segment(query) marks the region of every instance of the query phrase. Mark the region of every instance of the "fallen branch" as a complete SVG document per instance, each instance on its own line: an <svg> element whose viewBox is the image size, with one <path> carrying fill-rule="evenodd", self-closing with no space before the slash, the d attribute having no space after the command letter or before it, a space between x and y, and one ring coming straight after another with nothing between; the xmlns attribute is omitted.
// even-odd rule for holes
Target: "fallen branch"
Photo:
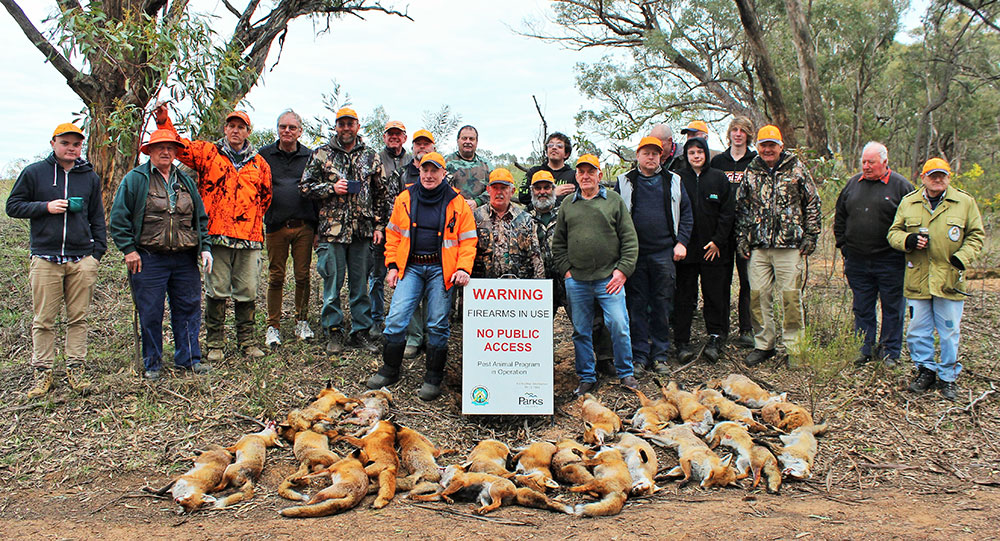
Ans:
<svg viewBox="0 0 1000 541"><path fill-rule="evenodd" d="M162 390L173 396L181 399L187 402L188 404L193 405L192 400L176 392L175 392L168 388L162 386Z"/></svg>
<svg viewBox="0 0 1000 541"><path fill-rule="evenodd" d="M470 518L482 521L505 525L524 526L538 527L533 523L483 516L456 511L451 509L424 504L412 503L410 505L421 508L452 515L466 518Z"/></svg>
<svg viewBox="0 0 1000 541"><path fill-rule="evenodd" d="M947 415L953 411L962 411L968 413L977 404L991 394L995 392L992 388L983 392L979 397L972 401L964 408L955 406L949 408L943 412L931 430L931 432L936 431L939 426L944 420Z"/></svg>

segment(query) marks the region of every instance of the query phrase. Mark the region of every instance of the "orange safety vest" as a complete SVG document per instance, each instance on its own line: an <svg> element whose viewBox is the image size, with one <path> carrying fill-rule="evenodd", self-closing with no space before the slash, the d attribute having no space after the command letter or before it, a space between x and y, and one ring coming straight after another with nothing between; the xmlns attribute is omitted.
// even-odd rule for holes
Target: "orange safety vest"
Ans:
<svg viewBox="0 0 1000 541"><path fill-rule="evenodd" d="M446 197L451 197L445 209L445 229L438 234L442 236L442 267L446 290L452 288L451 277L458 270L463 270L471 275L471 271L475 258L477 241L476 224L471 210L464 198L452 190ZM400 193L396 198L391 216L386 228L385 259L387 267L394 263L398 269L400 278L404 273L410 251L411 231L417 225L410 220L411 202L411 191L419 188L419 184L415 184Z"/></svg>

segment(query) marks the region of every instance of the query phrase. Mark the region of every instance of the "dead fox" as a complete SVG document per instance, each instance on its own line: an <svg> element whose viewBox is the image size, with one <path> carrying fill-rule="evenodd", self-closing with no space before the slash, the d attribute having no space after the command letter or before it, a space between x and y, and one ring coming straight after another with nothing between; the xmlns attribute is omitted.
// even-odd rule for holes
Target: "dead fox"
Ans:
<svg viewBox="0 0 1000 541"><path fill-rule="evenodd" d="M582 485L592 480L593 476L583 463L585 459L592 457L594 452L574 440L566 439L556 444L556 452L552 457L551 469L556 479L571 485Z"/></svg>
<svg viewBox="0 0 1000 541"><path fill-rule="evenodd" d="M767 429L764 425L754 420L753 415L750 409L726 398L718 390L712 389L700 389L695 393L700 403L715 411L716 417L728 420L743 423L751 432L760 432Z"/></svg>
<svg viewBox="0 0 1000 541"><path fill-rule="evenodd" d="M175 502L184 508L187 512L191 512L207 502L216 502L215 498L206 494L219 485L225 471L232 459L231 453L221 446L213 445L195 458L193 467L178 478L172 485L171 494Z"/></svg>
<svg viewBox="0 0 1000 541"><path fill-rule="evenodd" d="M282 481L277 491L280 496L287 499L299 501L305 501L309 498L291 488L294 486L304 486L309 482L306 476L312 472L329 467L338 462L341 458L329 449L329 440L327 436L307 429L293 434L293 452L300 465L297 471Z"/></svg>
<svg viewBox="0 0 1000 541"><path fill-rule="evenodd" d="M677 408L670 402L665 399L653 400L648 399L644 393L638 389L631 389L635 392L639 399L641 407L636 411L630 421L632 428L641 432L655 432L665 427L666 424L678 417L679 413Z"/></svg>
<svg viewBox="0 0 1000 541"><path fill-rule="evenodd" d="M708 383L709 388L719 389L734 400L752 408L762 408L771 403L786 401L787 393L782 393L778 395L772 395L746 376L739 374L731 374L721 380L713 380Z"/></svg>
<svg viewBox="0 0 1000 541"><path fill-rule="evenodd" d="M580 397L581 409L581 416L584 422L585 430L583 438L586 443L597 445L603 445L606 438L620 432L622 427L621 420L615 412L606 407L596 398L592 394L588 393Z"/></svg>
<svg viewBox="0 0 1000 541"><path fill-rule="evenodd" d="M441 474L436 459L443 454L455 452L451 450L441 450L437 448L424 436L415 430L395 423L396 431L396 442L399 448L400 461L403 468L410 475L397 478L397 489L407 491L412 490L420 484L431 482L435 487L440 480Z"/></svg>
<svg viewBox="0 0 1000 541"><path fill-rule="evenodd" d="M518 488L508 479L492 474L477 472L466 472L462 465L451 465L445 468L441 481L442 490L429 494L410 494L410 498L419 501L441 501L452 502L452 495L461 500L478 502L480 506L474 512L481 515L488 513L504 504L517 503L522 506L547 509L568 513L572 512L571 507L526 487Z"/></svg>
<svg viewBox="0 0 1000 541"><path fill-rule="evenodd" d="M725 421L717 424L707 436L707 442L710 449L715 449L719 444L733 449L736 453L735 469L740 474L745 474L750 471L752 463L752 455L751 451L754 443L746 428L741 424L731 421Z"/></svg>
<svg viewBox="0 0 1000 541"><path fill-rule="evenodd" d="M476 445L462 465L464 471L476 473L486 473L499 476L508 479L515 475L506 468L510 451L507 445L497 440L488 439L482 441Z"/></svg>
<svg viewBox="0 0 1000 541"><path fill-rule="evenodd" d="M783 444L774 448L775 455L782 466L782 474L799 479L807 479L811 477L811 468L818 450L818 446L815 436L826 432L827 424L800 427L794 430L790 434L778 436Z"/></svg>
<svg viewBox="0 0 1000 541"><path fill-rule="evenodd" d="M224 490L230 486L237 487L237 492L215 501L214 508L224 508L252 498L254 494L254 482L258 477L263 469L265 463L267 447L281 446L277 435L275 423L270 421L262 431L244 436L234 445L225 450L235 455L235 461L226 468L221 481L212 491L215 492Z"/></svg>
<svg viewBox="0 0 1000 541"><path fill-rule="evenodd" d="M309 430L316 422L329 422L343 414L357 404L356 400L346 397L343 393L332 387L332 381L328 381L326 388L320 391L316 399L308 407L301 409L295 409L289 412L285 423L278 424L278 432L286 441L293 442L296 433L305 430Z"/></svg>
<svg viewBox="0 0 1000 541"><path fill-rule="evenodd" d="M359 425L367 427L387 418L392 402L392 396L390 391L385 388L375 390L370 390L366 391L359 396L353 399L362 406L353 410L351 416L342 420L341 423Z"/></svg>
<svg viewBox="0 0 1000 541"><path fill-rule="evenodd" d="M747 476L739 475L730 465L732 454L721 460L703 441L696 436L689 425L677 425L654 435L648 436L649 440L676 450L679 458L679 465L665 474L669 476L683 476L681 487L692 480L700 480L700 486L705 489L714 486L724 487Z"/></svg>
<svg viewBox="0 0 1000 541"><path fill-rule="evenodd" d="M551 468L552 459L557 450L555 445L549 442L542 441L533 443L516 453L511 460L516 464L514 480L519 484L542 493L549 489L559 488L559 484L553 480Z"/></svg>
<svg viewBox="0 0 1000 541"><path fill-rule="evenodd" d="M654 380L661 388L661 393L665 399L671 403L678 409L680 417L685 423L689 425L696 434L701 435L707 434L714 424L714 420L711 411L697 400L694 394L679 389L675 381L671 381L664 387L658 380Z"/></svg>
<svg viewBox="0 0 1000 541"><path fill-rule="evenodd" d="M658 461L654 450L645 440L631 434L624 433L615 447L621 452L627 466L632 482L630 490L630 495L651 495L660 489L655 484L654 477L658 470Z"/></svg>
<svg viewBox="0 0 1000 541"><path fill-rule="evenodd" d="M763 407L760 411L761 419L768 424L782 431L789 432L804 426L809 426L814 424L812 416L805 408L789 402L776 402Z"/></svg>
<svg viewBox="0 0 1000 541"><path fill-rule="evenodd" d="M751 471L753 475L753 488L757 487L763 475L766 479L766 488L769 493L778 493L781 485L781 472L778 467L777 460L770 450L760 445L755 444L751 448Z"/></svg>
<svg viewBox="0 0 1000 541"><path fill-rule="evenodd" d="M588 482L571 487L569 491L576 492L595 493L601 498L597 501L585 504L577 504L573 510L577 516L606 516L618 514L626 502L628 494L632 487L632 478L621 452L617 449L609 447L604 447L591 459L584 461L584 465L594 468L594 478Z"/></svg>
<svg viewBox="0 0 1000 541"><path fill-rule="evenodd" d="M328 468L314 473L309 476L329 475L332 483L312 497L305 505L289 507L278 511L282 516L299 518L306 517L318 517L331 515L351 509L358 505L368 493L369 483L369 478L364 468L364 463L368 461L362 449L358 449Z"/></svg>
<svg viewBox="0 0 1000 541"><path fill-rule="evenodd" d="M385 507L394 497L396 489L396 477L399 465L399 459L395 451L396 431L395 426L389 421L381 420L372 425L367 434L361 439L350 436L339 436L335 441L344 441L363 449L370 462L366 465L365 470L371 478L378 480L378 493L372 507L378 509Z"/></svg>

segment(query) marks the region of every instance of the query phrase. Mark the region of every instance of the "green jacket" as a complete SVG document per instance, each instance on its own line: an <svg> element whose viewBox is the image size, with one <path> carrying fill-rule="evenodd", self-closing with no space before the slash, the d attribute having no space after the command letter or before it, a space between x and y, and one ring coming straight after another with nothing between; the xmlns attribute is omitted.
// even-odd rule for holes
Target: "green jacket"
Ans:
<svg viewBox="0 0 1000 541"><path fill-rule="evenodd" d="M109 218L109 233L115 244L123 254L134 252L141 236L149 187L149 180L151 172L150 162L147 161L127 173L119 185L112 206ZM191 197L195 207L192 219L192 226L198 233L198 252L210 251L207 232L208 218L197 187L193 181L180 170L176 168L175 173L178 181L185 186Z"/></svg>
<svg viewBox="0 0 1000 541"><path fill-rule="evenodd" d="M602 280L610 277L615 269L630 277L635 270L639 251L638 239L631 216L622 197L612 190L602 186L594 199L583 199L580 190L566 197L559 209L552 241L552 257L560 278L569 270L575 280L586 281Z"/></svg>
<svg viewBox="0 0 1000 541"><path fill-rule="evenodd" d="M906 252L906 266L904 286L904 296L911 299L929 299L933 296L953 300L964 300L967 295L964 272L978 256L982 248L985 235L981 215L974 198L967 193L955 187L949 187L933 213L926 201L923 188L913 191L901 200L887 237L888 242L894 249ZM922 250L907 249L907 237L918 232L920 228L927 228L930 241L928 247Z"/></svg>

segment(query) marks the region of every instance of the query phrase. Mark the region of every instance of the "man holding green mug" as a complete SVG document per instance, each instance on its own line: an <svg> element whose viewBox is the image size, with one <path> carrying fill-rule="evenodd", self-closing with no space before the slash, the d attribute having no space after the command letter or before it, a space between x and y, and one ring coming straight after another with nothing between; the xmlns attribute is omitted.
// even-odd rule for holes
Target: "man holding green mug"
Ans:
<svg viewBox="0 0 1000 541"><path fill-rule="evenodd" d="M69 384L77 392L88 392L91 386L84 376L84 365L87 354L87 331L86 318L95 286L99 261L107 249L105 220L101 192L101 181L87 161L81 158L84 136L81 130L70 122L57 126L50 142L53 153L43 160L27 166L16 180L6 204L6 212L10 217L30 219L30 281L32 292L34 315L32 326L33 350L31 364L35 370L34 385L27 395L29 399L44 396L53 386L53 365L55 361L55 321L65 304L67 330L65 343L66 373Z"/></svg>

